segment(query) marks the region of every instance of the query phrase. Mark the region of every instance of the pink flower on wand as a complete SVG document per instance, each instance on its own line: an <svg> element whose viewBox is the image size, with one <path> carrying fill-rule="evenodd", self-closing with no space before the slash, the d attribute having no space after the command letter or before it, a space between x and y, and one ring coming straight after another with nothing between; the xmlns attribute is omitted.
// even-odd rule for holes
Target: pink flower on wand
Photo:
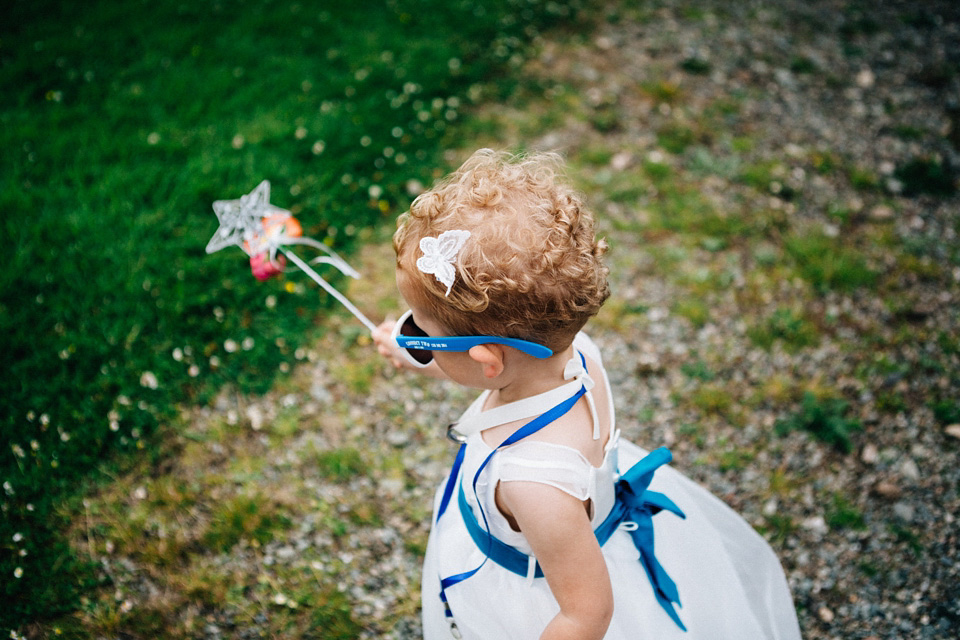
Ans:
<svg viewBox="0 0 960 640"><path fill-rule="evenodd" d="M282 254L278 254L273 262L270 258L269 252L264 252L250 257L250 262L251 270L255 278L259 281L264 281L284 271L286 260Z"/></svg>

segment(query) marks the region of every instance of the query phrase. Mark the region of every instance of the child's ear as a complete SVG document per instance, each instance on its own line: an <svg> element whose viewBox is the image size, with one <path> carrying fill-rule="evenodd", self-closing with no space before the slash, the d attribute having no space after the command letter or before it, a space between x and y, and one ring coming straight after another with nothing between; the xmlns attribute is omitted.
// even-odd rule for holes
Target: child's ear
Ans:
<svg viewBox="0 0 960 640"><path fill-rule="evenodd" d="M484 376L490 379L497 377L504 369L504 349L499 345L491 343L474 346L468 351L468 355L475 361L481 365Z"/></svg>

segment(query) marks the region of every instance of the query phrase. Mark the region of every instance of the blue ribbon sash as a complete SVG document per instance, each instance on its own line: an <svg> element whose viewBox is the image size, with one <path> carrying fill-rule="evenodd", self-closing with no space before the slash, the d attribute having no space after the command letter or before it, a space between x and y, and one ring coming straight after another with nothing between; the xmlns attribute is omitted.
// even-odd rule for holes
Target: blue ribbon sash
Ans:
<svg viewBox="0 0 960 640"><path fill-rule="evenodd" d="M685 515L675 503L665 495L648 489L656 469L670 462L672 455L667 448L658 448L647 455L622 475L616 486L616 502L609 515L594 532L601 547L623 523L639 553L639 559L652 586L655 599L681 630L687 631L673 605L680 606L679 593L675 583L655 557L654 544L653 515L665 510L685 519ZM477 547L485 551L487 558L504 568L518 575L526 576L529 566L529 556L493 537L477 520L467 501L461 484L457 501L466 527ZM537 563L534 578L543 577L543 572Z"/></svg>

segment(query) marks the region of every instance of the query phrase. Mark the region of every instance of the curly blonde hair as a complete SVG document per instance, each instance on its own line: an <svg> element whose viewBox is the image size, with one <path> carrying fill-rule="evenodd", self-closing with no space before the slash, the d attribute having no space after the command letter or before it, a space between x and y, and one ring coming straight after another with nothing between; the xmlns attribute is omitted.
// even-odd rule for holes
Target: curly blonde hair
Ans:
<svg viewBox="0 0 960 640"><path fill-rule="evenodd" d="M459 169L413 201L410 211L401 215L393 239L398 267L415 287L418 303L455 335L494 335L519 338L542 344L557 352L566 348L590 317L595 315L609 294L607 270L601 259L607 244L595 237L593 216L576 193L557 178L562 162L558 154L548 153L520 157L485 149L475 152ZM456 280L448 297L443 283L416 268L420 239L454 229L470 230L471 236L457 257Z"/></svg>

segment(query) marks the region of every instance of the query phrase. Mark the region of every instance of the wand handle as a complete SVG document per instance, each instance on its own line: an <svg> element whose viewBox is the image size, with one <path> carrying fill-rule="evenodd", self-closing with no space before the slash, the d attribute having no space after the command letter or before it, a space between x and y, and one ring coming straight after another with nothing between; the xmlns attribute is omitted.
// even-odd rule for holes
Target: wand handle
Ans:
<svg viewBox="0 0 960 640"><path fill-rule="evenodd" d="M318 284L331 295L344 305L372 334L377 328L375 324L368 318L348 299L320 276L305 262L291 250L281 245L279 249Z"/></svg>

